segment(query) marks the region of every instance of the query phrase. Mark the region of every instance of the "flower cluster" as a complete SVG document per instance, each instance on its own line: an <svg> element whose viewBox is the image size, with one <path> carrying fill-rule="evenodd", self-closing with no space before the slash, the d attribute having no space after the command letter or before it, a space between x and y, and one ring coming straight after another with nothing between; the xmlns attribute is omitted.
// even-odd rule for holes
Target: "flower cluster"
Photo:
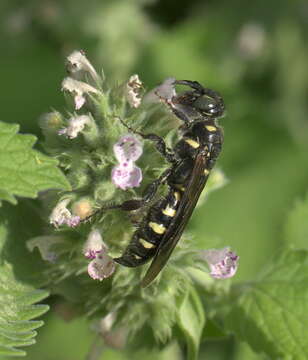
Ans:
<svg viewBox="0 0 308 360"><path fill-rule="evenodd" d="M128 188L138 187L142 180L142 172L140 168L135 165L135 161L139 159L142 154L142 145L138 139L134 135L128 134L119 139L119 141L115 144L113 148L115 156L119 163L119 164L114 167L112 171L112 182L118 187L124 190Z"/></svg>
<svg viewBox="0 0 308 360"><path fill-rule="evenodd" d="M155 340L167 341L173 335L173 330L181 312L179 298L190 299L192 280L197 280L196 269L207 280L202 284L211 288L229 286L208 278L223 279L232 277L237 271L239 257L228 248L199 251L197 255L187 244L185 233L170 259L171 266L166 266L157 280L152 283L150 288L141 289L140 285L144 272L142 268L136 269L118 265L113 258L120 257L135 232L133 224L143 221L142 216L151 210L151 204L140 211L128 213L119 210L121 204L132 199L142 199L140 184L143 179L148 183L162 174L166 167L151 141L144 150L140 133L156 133L165 137L171 148L178 139L174 121L168 121L171 107L178 106L172 101L176 95L175 78L169 78L141 98L142 83L137 75L133 75L125 83L109 88L82 51L75 51L67 57L68 76L62 81L62 88L66 93L70 110L64 114L55 110L41 118L40 123L45 137L44 148L57 159L71 185L71 190L64 192L51 191L42 195L42 202L56 204L48 217L51 225L41 234L27 241L29 251L38 250L44 260L48 263L44 272L47 284L56 285L57 292L67 297L67 285L73 279L75 289L69 295L75 303L81 302L85 313L92 318L104 316L98 323L100 333L106 344L119 348L141 331L145 324L155 324L152 329ZM225 183L224 173L214 168L206 188L206 193ZM153 203L163 195L166 188L161 186ZM103 281L98 287L93 280ZM86 296L79 296L86 289Z"/></svg>
<svg viewBox="0 0 308 360"><path fill-rule="evenodd" d="M105 316L98 324L100 333L106 343L117 348L122 346L143 328L145 323L154 324L153 331L154 338L164 341L170 338L178 315L178 296L188 299L194 274L192 269L205 270L204 278L208 280L207 272L213 279L224 279L232 277L237 271L239 257L228 248L205 250L198 253L197 257L203 259L203 264L196 260L195 252L187 246L187 242L181 241L174 251L174 256L169 260L173 265L165 267L160 278L151 284L151 289L140 290L140 286L143 270L117 265L113 257L120 257L135 231L132 223L139 223L147 210L128 214L117 209L123 202L143 197L139 187L143 179L149 182L158 177L166 168L151 142L147 143L149 151L143 149L140 133L159 133L163 128L167 141L176 141L177 134L173 121L165 121L170 112L176 92L174 78L169 78L142 97L143 84L137 75L133 75L125 83L110 89L82 51L75 51L67 57L68 75L61 84L71 107L68 116L55 110L41 118L40 122L45 138L44 146L51 155L56 156L71 185L71 190L60 194L54 191L42 195L43 201L56 204L49 216L49 222L54 226L46 228L46 232L28 241L27 246L30 251L37 249L48 264L46 268L47 282L61 285L56 288L65 295L67 290L63 282L74 278L74 286L88 289L83 306L86 313L94 319L96 315ZM225 177L221 171L214 169L206 188L207 192L225 184ZM208 281L211 287L228 286L214 281ZM77 296L76 302L80 302L80 294L77 290L71 297ZM157 196L163 195L165 188L161 187ZM97 287L94 280L104 281ZM155 292L155 301L149 301L153 296ZM139 129L135 133L132 128Z"/></svg>

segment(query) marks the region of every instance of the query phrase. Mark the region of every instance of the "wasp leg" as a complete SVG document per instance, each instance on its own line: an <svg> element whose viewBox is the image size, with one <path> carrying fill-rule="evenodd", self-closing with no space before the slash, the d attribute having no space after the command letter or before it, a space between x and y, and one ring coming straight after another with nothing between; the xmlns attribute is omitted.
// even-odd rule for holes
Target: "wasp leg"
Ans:
<svg viewBox="0 0 308 360"><path fill-rule="evenodd" d="M197 91L201 94L204 94L204 90L206 90L200 83L196 81L182 80L176 80L174 83L174 84L179 85L184 85L188 86Z"/></svg>
<svg viewBox="0 0 308 360"><path fill-rule="evenodd" d="M100 208L90 215L80 222L85 222L89 220L99 214L109 210L118 209L125 211L130 211L137 210L141 208L151 201L155 196L160 185L167 181L172 172L173 166L164 171L162 175L157 179L147 186L143 195L141 199L133 199L127 200L120 204L113 204L106 206Z"/></svg>
<svg viewBox="0 0 308 360"><path fill-rule="evenodd" d="M152 141L154 143L157 150L167 161L171 163L175 163L176 161L175 155L171 149L167 147L166 143L165 143L164 139L157 135L152 133L148 134L144 134L132 128L128 125L120 118L119 119L123 126L124 126L131 132L138 135L143 138L143 139Z"/></svg>

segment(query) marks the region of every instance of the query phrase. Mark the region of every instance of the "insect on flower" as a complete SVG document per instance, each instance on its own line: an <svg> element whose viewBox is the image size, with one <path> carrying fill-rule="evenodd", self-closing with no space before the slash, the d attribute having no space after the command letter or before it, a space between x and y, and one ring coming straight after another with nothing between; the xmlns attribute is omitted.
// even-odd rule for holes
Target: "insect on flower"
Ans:
<svg viewBox="0 0 308 360"><path fill-rule="evenodd" d="M103 211L111 209L121 209L125 211L132 211L150 204L149 208L140 225L134 233L130 242L123 254L113 260L123 266L136 267L144 264L152 258L154 258L142 282L143 287L149 285L156 277L165 265L178 242L192 214L222 147L223 139L222 129L217 125L217 119L224 115L224 103L222 97L215 91L204 87L195 81L179 80L169 81L161 93L157 88L156 94L183 123L181 127L181 138L175 145L173 149L168 148L163 138L155 134L144 134L134 130L122 122L130 132L137 134L146 140L153 142L158 152L170 163L170 167L161 174L159 178L149 185L142 199L131 199L120 204L102 208L98 211ZM168 190L164 198L158 200L154 200L157 191L161 184L167 184ZM192 89L176 95L174 85L188 86Z"/></svg>

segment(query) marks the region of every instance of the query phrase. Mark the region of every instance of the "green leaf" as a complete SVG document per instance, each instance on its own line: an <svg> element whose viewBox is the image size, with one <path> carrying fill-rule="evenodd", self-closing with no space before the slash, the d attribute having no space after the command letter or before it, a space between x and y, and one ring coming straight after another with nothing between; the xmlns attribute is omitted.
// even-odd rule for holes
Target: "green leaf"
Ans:
<svg viewBox="0 0 308 360"><path fill-rule="evenodd" d="M186 339L187 347L187 360L192 360L197 359L199 347L200 340L202 335L203 328L205 324L205 316L201 301L198 294L194 288L190 288L190 289L182 299L179 305L177 317L177 323L183 334Z"/></svg>
<svg viewBox="0 0 308 360"><path fill-rule="evenodd" d="M43 314L49 309L48 305L32 305L48 296L48 292L36 289L19 281L15 278L12 266L5 261L0 268L0 355L13 356L23 356L27 353L20 349L21 346L28 346L35 343L35 339L36 333L35 329L43 325L43 321L31 320Z"/></svg>
<svg viewBox="0 0 308 360"><path fill-rule="evenodd" d="M247 342L254 351L267 354L272 359L282 359L303 360L308 358L308 339L307 335L308 321L308 250L285 250L268 268L259 281L232 287L232 298L234 302L230 304L230 311L224 319L226 329L234 333L242 340Z"/></svg>
<svg viewBox="0 0 308 360"><path fill-rule="evenodd" d="M308 234L308 194L304 200L298 200L295 204L294 208L290 211L285 227L285 238L289 245L293 245L298 248L307 248Z"/></svg>
<svg viewBox="0 0 308 360"><path fill-rule="evenodd" d="M57 166L57 160L51 158L37 151L32 149L32 147L36 141L36 137L32 135L17 134L20 126L17 125L0 122L0 199L16 204L15 195L19 196L35 198L38 192L52 188L69 190L70 186L68 182Z"/></svg>

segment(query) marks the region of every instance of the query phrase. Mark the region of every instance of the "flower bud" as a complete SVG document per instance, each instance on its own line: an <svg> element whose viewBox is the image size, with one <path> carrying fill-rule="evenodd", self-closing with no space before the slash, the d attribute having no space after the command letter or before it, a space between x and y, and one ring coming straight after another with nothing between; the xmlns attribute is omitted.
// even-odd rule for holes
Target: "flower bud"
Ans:
<svg viewBox="0 0 308 360"><path fill-rule="evenodd" d="M93 210L93 206L91 200L90 202L87 198L83 198L85 199L82 199L72 205L73 213L77 215L82 220L88 217L92 214Z"/></svg>

